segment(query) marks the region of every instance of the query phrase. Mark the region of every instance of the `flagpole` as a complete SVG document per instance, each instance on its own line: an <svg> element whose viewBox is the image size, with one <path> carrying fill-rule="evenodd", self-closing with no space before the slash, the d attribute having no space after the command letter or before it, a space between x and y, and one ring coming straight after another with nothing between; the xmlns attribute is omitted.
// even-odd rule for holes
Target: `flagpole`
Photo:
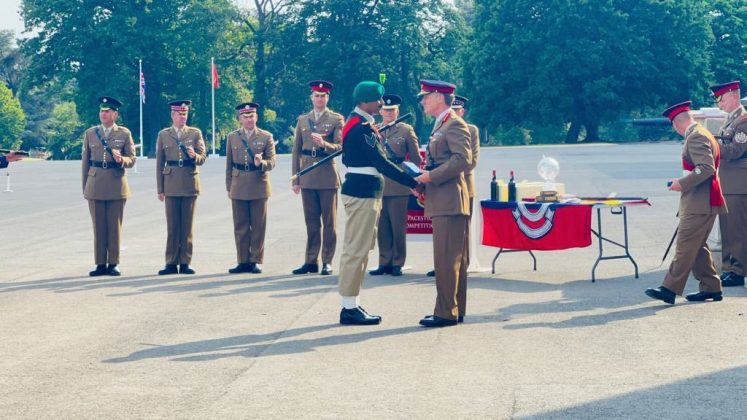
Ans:
<svg viewBox="0 0 747 420"><path fill-rule="evenodd" d="M144 156L144 149L143 126L143 88L142 81L143 83L142 63L142 59L139 59L139 72L138 81L139 89L138 87L139 95L139 127L140 149L140 158L142 159Z"/></svg>
<svg viewBox="0 0 747 420"><path fill-rule="evenodd" d="M212 152L211 156L216 156L215 145L215 72L216 72L214 63L214 59L215 58L211 57L211 93L212 125Z"/></svg>

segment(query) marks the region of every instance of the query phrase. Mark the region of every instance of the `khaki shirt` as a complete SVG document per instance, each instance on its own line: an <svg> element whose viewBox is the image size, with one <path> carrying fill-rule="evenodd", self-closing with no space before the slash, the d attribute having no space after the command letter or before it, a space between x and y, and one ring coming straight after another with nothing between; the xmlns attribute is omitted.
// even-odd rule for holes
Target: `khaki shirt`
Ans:
<svg viewBox="0 0 747 420"><path fill-rule="evenodd" d="M82 185L84 197L90 200L115 200L129 198L131 194L127 180L125 168L131 168L136 162L134 141L130 132L127 128L115 124L107 135L105 136L103 127L99 125L88 129L84 134L82 156ZM122 160L121 164L115 162L111 154L107 152L96 134L97 129L100 136L112 150L117 150L121 152ZM91 167L90 161L99 162L107 162L108 168Z"/></svg>
<svg viewBox="0 0 747 420"><path fill-rule="evenodd" d="M419 152L418 139L413 127L405 123L398 123L397 125L381 133L382 139L382 143L386 144L390 147L383 146L384 152L388 159L405 159L409 154L409 161L419 166L422 160ZM409 196L411 193L410 188L385 177L385 183L383 193L384 196ZM404 169L404 163L399 166ZM395 156L391 156L393 151Z"/></svg>
<svg viewBox="0 0 747 420"><path fill-rule="evenodd" d="M271 197L271 188L268 174L275 166L275 142L270 132L255 127L248 138L242 129L234 131L229 134L226 150L226 188L229 193L229 197L234 200L252 200ZM235 168L234 164L243 166L248 165L254 165L254 157L257 153L263 156L258 170L246 171ZM250 147L248 154L244 142Z"/></svg>
<svg viewBox="0 0 747 420"><path fill-rule="evenodd" d="M472 161L470 135L466 122L454 112L450 110L443 119L435 123L427 148L427 166L436 165L435 169L430 170L431 183L426 184L425 215L429 217L453 215L469 215L469 196L464 176L464 172L468 169Z"/></svg>
<svg viewBox="0 0 747 420"><path fill-rule="evenodd" d="M726 206L714 207L710 206L711 178L716 174L713 149L718 144L712 134L700 124L696 123L687 129L683 147L682 158L696 166L693 171L678 180L682 188L679 209L679 214L714 214L726 212Z"/></svg>
<svg viewBox="0 0 747 420"><path fill-rule="evenodd" d="M303 154L303 150L312 151L321 151L328 155L342 149L342 130L344 123L343 115L327 110L322 113L318 121L314 121L314 110L300 116L297 121L292 156L292 174L296 174L300 170L306 168L325 156L319 155L315 157ZM336 189L340 187L340 180L334 159L320 167L296 179L293 184L305 189ZM324 139L324 144L321 149L315 146L311 137L312 132L320 134Z"/></svg>
<svg viewBox="0 0 747 420"><path fill-rule="evenodd" d="M205 144L200 130L196 128L185 126L182 130L181 140L177 138L176 130L172 127L160 131L157 139L156 154L157 160L156 164L157 192L170 196L196 196L200 194L199 166L205 162L206 158ZM186 147L193 147L196 154L194 161L195 166L166 166L167 161L189 160L189 156L185 155L179 146L179 140Z"/></svg>
<svg viewBox="0 0 747 420"><path fill-rule="evenodd" d="M744 107L740 107L731 114L730 114L721 130L719 134L721 147L721 158L719 172L723 194L747 194L747 112Z"/></svg>
<svg viewBox="0 0 747 420"><path fill-rule="evenodd" d="M470 134L470 143L472 155L472 160L467 171L465 171L465 183L466 181L470 199L476 196L476 189L474 171L477 165L480 149L480 139L478 127L472 124L467 124Z"/></svg>

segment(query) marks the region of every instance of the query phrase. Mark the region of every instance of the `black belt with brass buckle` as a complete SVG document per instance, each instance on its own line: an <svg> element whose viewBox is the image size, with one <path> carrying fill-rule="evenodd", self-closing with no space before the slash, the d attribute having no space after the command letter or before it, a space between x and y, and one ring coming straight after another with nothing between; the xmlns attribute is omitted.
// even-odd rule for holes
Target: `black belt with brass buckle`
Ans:
<svg viewBox="0 0 747 420"><path fill-rule="evenodd" d="M89 160L89 165L92 167L107 169L118 169L122 168L120 164L115 162L99 161L97 161Z"/></svg>
<svg viewBox="0 0 747 420"><path fill-rule="evenodd" d="M303 149L301 154L313 157L325 157L329 155L330 154L322 150L318 150L314 149L314 150Z"/></svg>
<svg viewBox="0 0 747 420"><path fill-rule="evenodd" d="M179 167L195 167L195 165L194 161L190 160L180 160L182 159L175 161L166 161L166 166Z"/></svg>
<svg viewBox="0 0 747 420"><path fill-rule="evenodd" d="M253 164L239 164L233 163L233 168L238 170L245 171L257 171L261 169L260 167Z"/></svg>

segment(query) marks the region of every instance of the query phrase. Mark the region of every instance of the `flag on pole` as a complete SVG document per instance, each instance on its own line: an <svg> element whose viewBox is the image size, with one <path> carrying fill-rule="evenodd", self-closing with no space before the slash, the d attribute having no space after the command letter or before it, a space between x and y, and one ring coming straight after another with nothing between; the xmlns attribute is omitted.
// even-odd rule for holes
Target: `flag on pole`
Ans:
<svg viewBox="0 0 747 420"><path fill-rule="evenodd" d="M145 104L145 81L144 74L141 70L140 75L140 92L139 90L141 103Z"/></svg>
<svg viewBox="0 0 747 420"><path fill-rule="evenodd" d="M219 75L217 69L217 67L213 62L212 67L212 79L213 89L214 87L216 89L220 87Z"/></svg>

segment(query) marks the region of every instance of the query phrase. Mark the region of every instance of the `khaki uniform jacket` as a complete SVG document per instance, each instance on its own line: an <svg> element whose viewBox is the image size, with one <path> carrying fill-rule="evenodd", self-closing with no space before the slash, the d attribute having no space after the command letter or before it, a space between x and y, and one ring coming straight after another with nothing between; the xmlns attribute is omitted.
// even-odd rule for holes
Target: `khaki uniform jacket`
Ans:
<svg viewBox="0 0 747 420"><path fill-rule="evenodd" d="M384 152L388 159L404 159L409 153L409 160L419 166L422 160L420 155L417 136L412 126L405 123L398 123L398 124L382 133L383 141L390 147L383 146ZM410 188L385 177L385 183L383 193L384 196L409 196L411 193ZM404 163L399 165L404 171ZM397 156L391 156L392 151Z"/></svg>
<svg viewBox="0 0 747 420"><path fill-rule="evenodd" d="M183 197L188 196L198 196L200 192L199 167L205 162L206 158L205 144L200 130L194 127L184 126L181 141L185 147L193 147L196 154L194 160L195 166L184 167L172 166L166 166L167 161L189 160L189 158L181 150L175 129L171 127L161 130L158 135L156 150L157 161L156 166L157 185L158 193L163 193L167 196Z"/></svg>
<svg viewBox="0 0 747 420"><path fill-rule="evenodd" d="M726 212L726 206L718 207L712 207L710 203L711 177L716 174L713 147L718 145L712 134L701 125L696 123L686 130L682 158L693 164L695 169L678 180L682 188L679 210L679 214L714 214Z"/></svg>
<svg viewBox="0 0 747 420"><path fill-rule="evenodd" d="M427 165L434 165L438 167L429 171L432 182L426 184L425 215L429 217L455 215L469 215L469 197L464 175L472 161L469 131L467 125L463 119L450 110L444 119L435 123L427 148Z"/></svg>
<svg viewBox="0 0 747 420"><path fill-rule="evenodd" d="M470 135L472 158L471 164L470 164L468 169L465 173L465 183L466 181L470 199L476 196L476 186L475 182L474 171L477 165L480 149L480 139L478 127L472 124L467 124Z"/></svg>
<svg viewBox="0 0 747 420"><path fill-rule="evenodd" d="M731 114L720 131L721 157L719 172L723 194L747 194L747 111L741 106L737 111Z"/></svg>
<svg viewBox="0 0 747 420"><path fill-rule="evenodd" d="M230 198L234 200L253 200L271 197L271 188L267 172L275 168L275 143L271 133L256 127L248 139L242 129L231 132L228 137L226 157L226 186ZM254 157L257 153L262 155L262 161L258 170L246 171L234 168L234 164L243 165L254 165ZM251 154L248 154L243 141L247 143Z"/></svg>
<svg viewBox="0 0 747 420"><path fill-rule="evenodd" d="M319 121L314 122L314 110L298 117L296 128L292 156L292 175L324 157L320 156L313 157L303 154L303 150L321 150L327 155L342 149L342 131L344 124L343 115L327 110L320 116ZM340 180L334 159L332 161L300 177L294 181L294 185L299 185L305 189L336 189L340 187ZM320 149L315 147L311 137L312 127L314 132L324 136L324 147Z"/></svg>
<svg viewBox="0 0 747 420"><path fill-rule="evenodd" d="M134 141L130 132L127 128L115 124L106 137L102 126L96 126L88 129L84 134L82 156L82 185L84 197L89 200L116 200L129 198L131 194L124 168L131 168L136 162ZM116 163L110 153L106 152L96 133L97 128L101 137L112 150L120 150L122 157L121 164ZM107 162L108 168L99 168L90 166L90 161Z"/></svg>

